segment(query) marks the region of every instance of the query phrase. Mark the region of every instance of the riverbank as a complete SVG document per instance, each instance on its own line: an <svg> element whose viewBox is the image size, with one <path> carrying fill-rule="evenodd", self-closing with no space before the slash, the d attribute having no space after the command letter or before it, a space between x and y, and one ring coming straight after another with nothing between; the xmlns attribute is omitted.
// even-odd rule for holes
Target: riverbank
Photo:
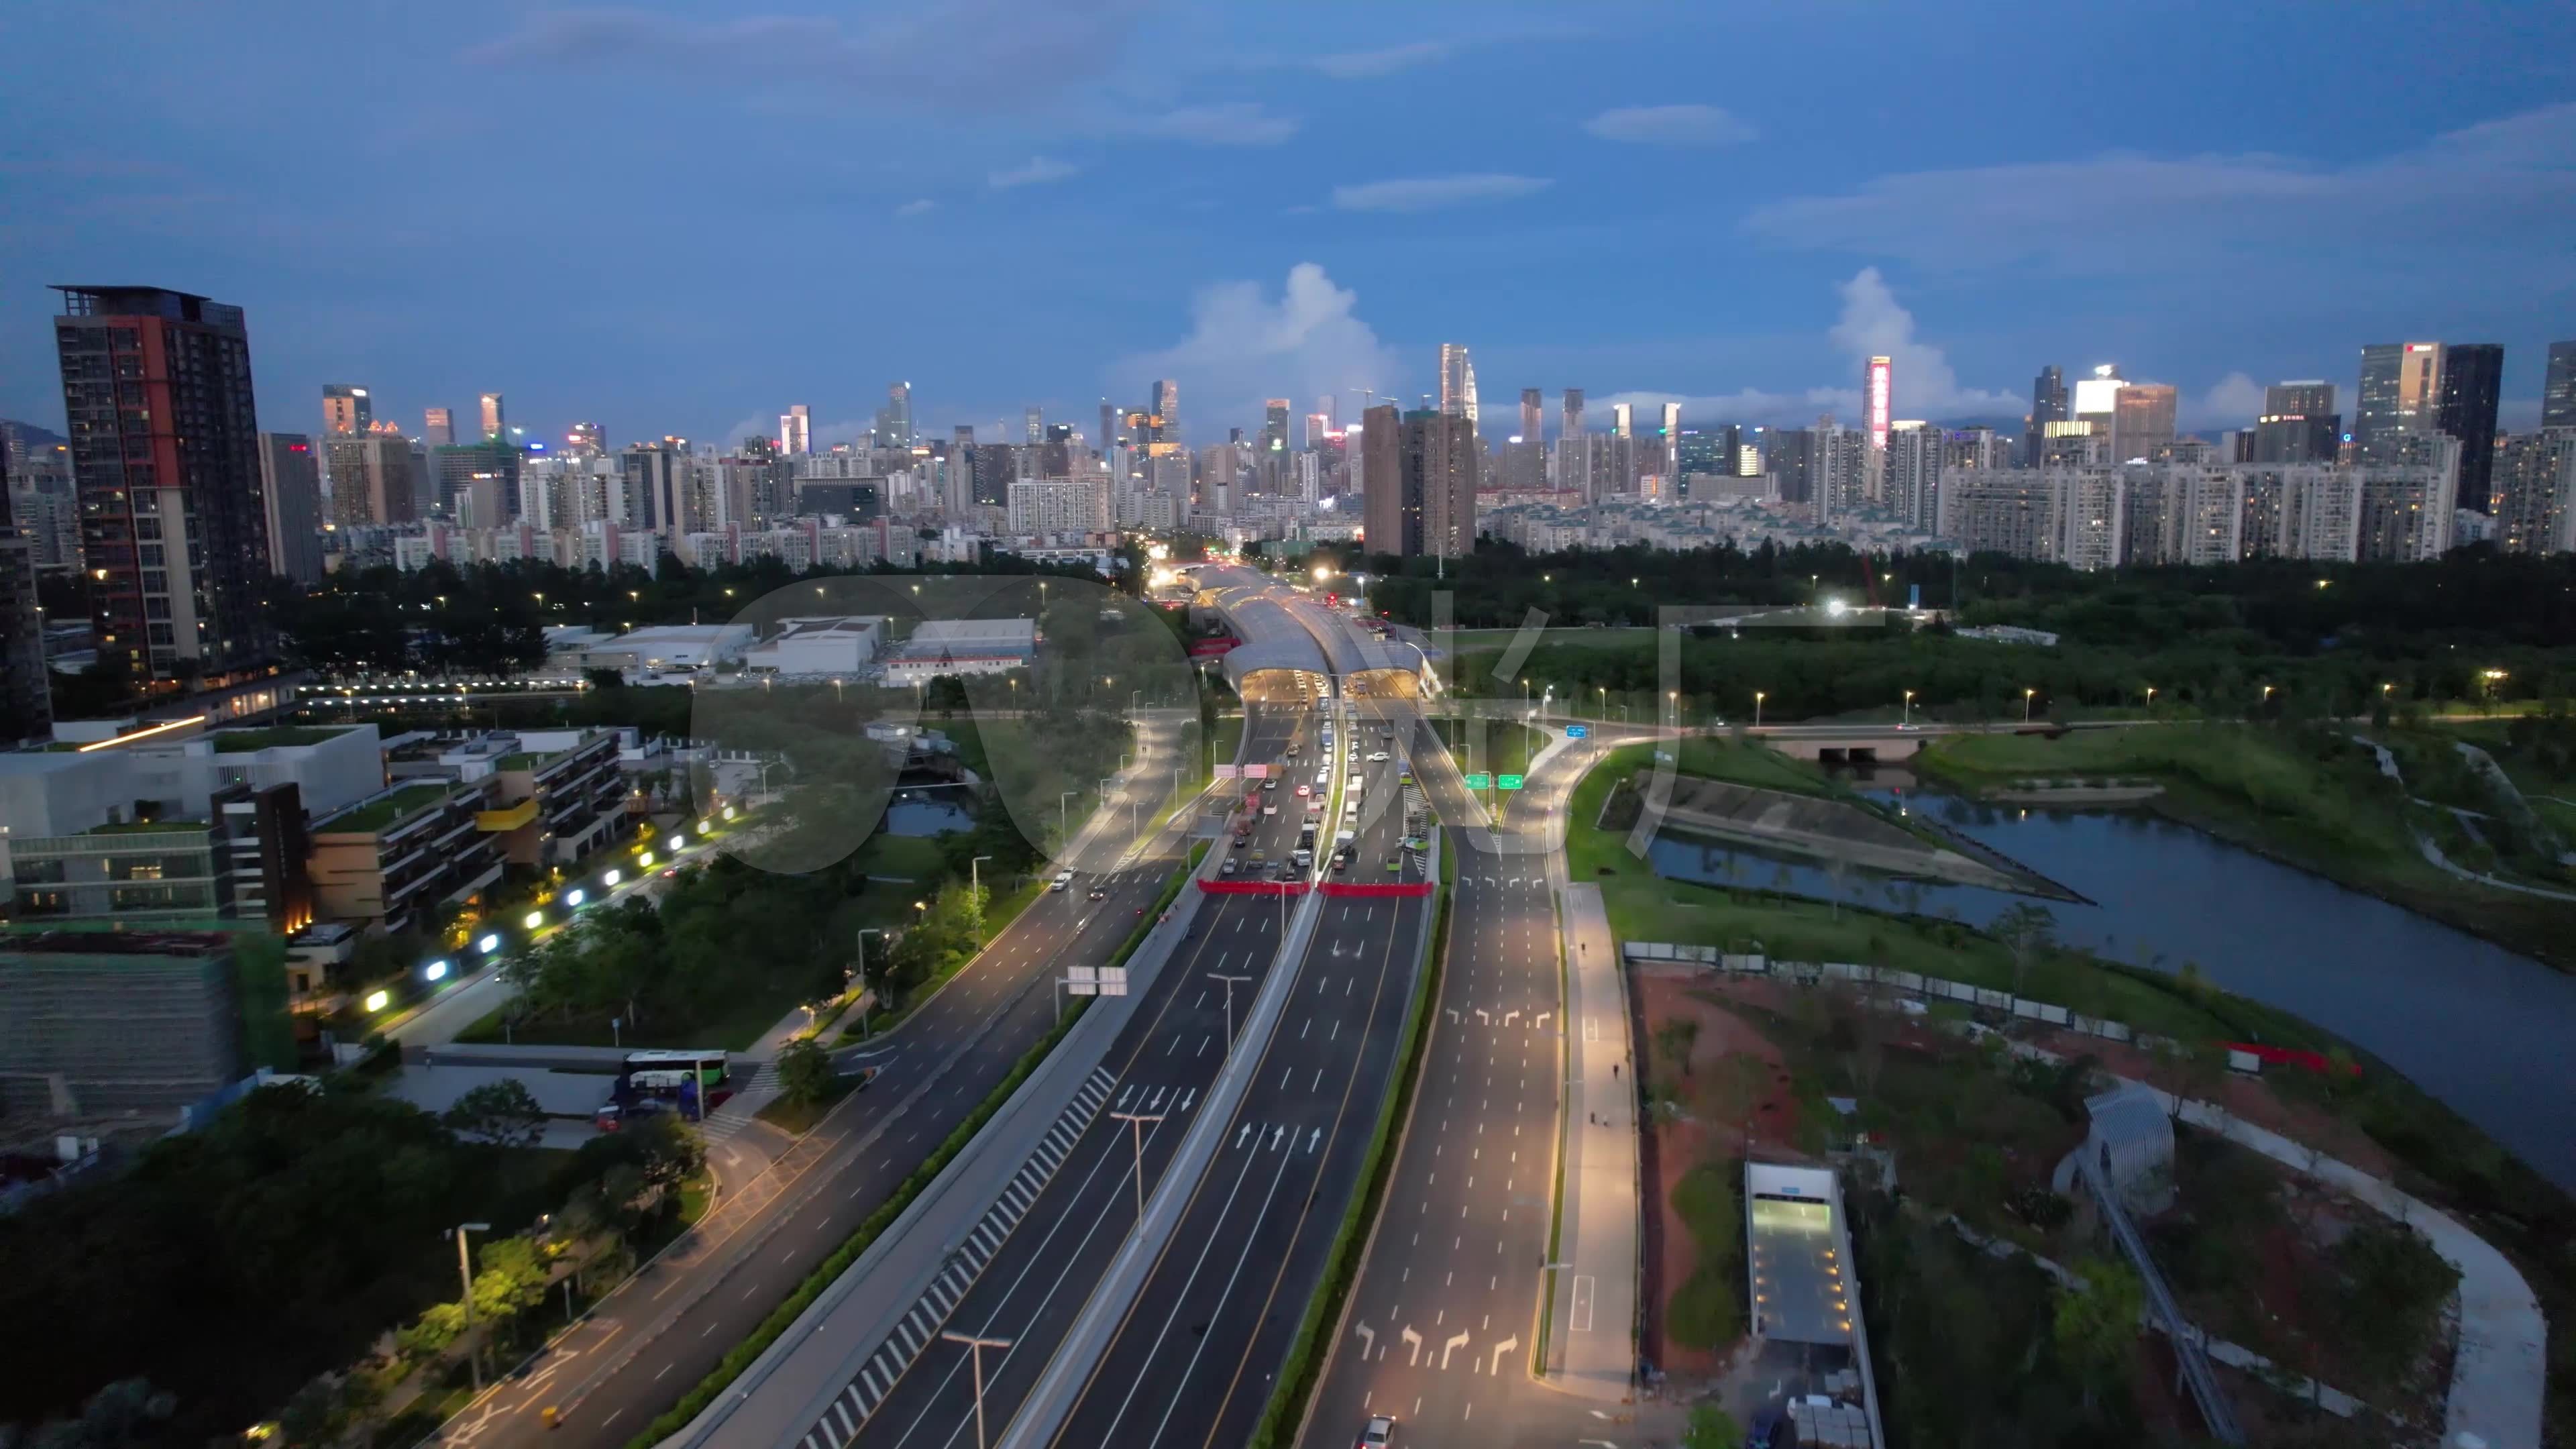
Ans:
<svg viewBox="0 0 2576 1449"><path fill-rule="evenodd" d="M2310 1050L2353 1061L2361 1074L2335 1081L2299 1070L2275 1070L2262 1080L2287 1099L2312 1106L2364 1135L2394 1161L2397 1185L2449 1211L2515 1260L2554 1321L2576 1322L2576 1201L2472 1124L2375 1057L2298 1016L2210 987L2192 975L2174 976L2060 948L2021 963L2007 944L1959 922L1768 892L1667 880L1625 849L1625 831L1600 827L1601 809L1626 776L1620 769L1596 767L1572 793L1566 850L1573 879L1599 883L1616 934L1625 939L1716 946L1784 958L1888 965L2004 990L2014 990L2018 964L2022 993L2186 1042L2255 1041ZM2576 1443L2576 1333L2560 1333L2549 1345L2552 1441Z"/></svg>
<svg viewBox="0 0 2576 1449"><path fill-rule="evenodd" d="M1931 742L1909 762L1919 772L1987 800L2009 801L2029 781L2146 777L2162 788L2133 805L2201 830L2228 843L2371 895L2569 972L2576 972L2576 937L2565 905L2463 881L2429 864L2416 846L2402 793L2385 779L2369 752L2340 734L2299 736L2260 726L2201 724L2076 731L2057 737L2033 734L1955 736Z"/></svg>

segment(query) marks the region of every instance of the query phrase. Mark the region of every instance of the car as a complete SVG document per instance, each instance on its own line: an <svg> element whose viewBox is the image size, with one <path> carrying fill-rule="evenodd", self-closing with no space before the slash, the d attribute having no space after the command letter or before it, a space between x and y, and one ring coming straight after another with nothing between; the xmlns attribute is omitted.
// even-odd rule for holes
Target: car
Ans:
<svg viewBox="0 0 2576 1449"><path fill-rule="evenodd" d="M1297 797L1304 798L1312 795L1313 789L1310 785L1301 783L1296 787L1294 792Z"/></svg>
<svg viewBox="0 0 2576 1449"><path fill-rule="evenodd" d="M1388 762L1391 758L1390 752L1384 750L1380 750L1369 753L1368 757L1369 762L1376 763Z"/></svg>
<svg viewBox="0 0 2576 1449"><path fill-rule="evenodd" d="M1266 779L1263 783L1261 788L1265 792L1275 792L1278 788L1278 781L1275 779Z"/></svg>
<svg viewBox="0 0 2576 1449"><path fill-rule="evenodd" d="M1241 849L1248 844L1249 838L1248 833L1237 833L1232 838L1233 848Z"/></svg>
<svg viewBox="0 0 2576 1449"><path fill-rule="evenodd" d="M1229 856L1221 862L1220 875L1224 877L1230 877L1238 874L1238 863L1236 859Z"/></svg>
<svg viewBox="0 0 2576 1449"><path fill-rule="evenodd" d="M1397 873L1401 871L1402 865L1402 855L1390 855L1385 862L1385 870L1390 873Z"/></svg>
<svg viewBox="0 0 2576 1449"><path fill-rule="evenodd" d="M1109 893L1106 888L1096 886L1088 892L1088 899L1098 901L1107 899Z"/></svg>
<svg viewBox="0 0 2576 1449"><path fill-rule="evenodd" d="M1074 873L1070 870L1064 870L1052 879L1048 888L1051 892L1062 892L1068 890L1074 879Z"/></svg>
<svg viewBox="0 0 2576 1449"><path fill-rule="evenodd" d="M1338 873L1346 871L1349 864L1349 858L1347 853L1337 852L1330 861L1330 868L1333 872Z"/></svg>
<svg viewBox="0 0 2576 1449"><path fill-rule="evenodd" d="M1364 1426L1354 1449L1387 1449L1393 1442L1394 1420L1389 1416L1380 1415L1371 1417Z"/></svg>

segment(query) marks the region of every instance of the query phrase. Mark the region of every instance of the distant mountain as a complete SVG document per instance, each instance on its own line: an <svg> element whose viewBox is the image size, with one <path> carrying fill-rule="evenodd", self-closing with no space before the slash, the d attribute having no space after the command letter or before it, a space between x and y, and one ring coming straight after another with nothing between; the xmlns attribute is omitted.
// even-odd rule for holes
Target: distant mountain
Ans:
<svg viewBox="0 0 2576 1449"><path fill-rule="evenodd" d="M63 446L68 442L63 435L36 425L9 419L0 419L0 438L6 439L9 456L15 458L25 453Z"/></svg>

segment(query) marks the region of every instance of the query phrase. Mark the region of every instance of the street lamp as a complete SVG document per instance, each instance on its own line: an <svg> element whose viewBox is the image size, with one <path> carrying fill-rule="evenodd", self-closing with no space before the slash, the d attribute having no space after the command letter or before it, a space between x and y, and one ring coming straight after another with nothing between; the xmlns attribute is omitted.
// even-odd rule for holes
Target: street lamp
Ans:
<svg viewBox="0 0 2576 1449"><path fill-rule="evenodd" d="M869 1014L865 975L865 958L864 937L870 933L884 935L884 928L860 928L856 936L857 960L855 970L855 977L861 990L862 1016L861 1029L863 1040L869 1036Z"/></svg>
<svg viewBox="0 0 2576 1449"><path fill-rule="evenodd" d="M457 1243L461 1285L461 1301L465 1335L470 1339L473 1330L472 1277L467 1234L478 1231L489 1233L492 1226L487 1222L471 1222L458 1224L451 1232ZM474 1391L479 1395L481 1388L479 1346L469 1344L469 1360Z"/></svg>
<svg viewBox="0 0 2576 1449"><path fill-rule="evenodd" d="M1915 695L1915 691L1908 689L1903 691L1904 708L1901 725L1910 725L1910 715L1911 701Z"/></svg>
<svg viewBox="0 0 2576 1449"><path fill-rule="evenodd" d="M1596 692L1600 700L1600 709L1598 718L1606 724L1606 687L1596 687Z"/></svg>
<svg viewBox="0 0 2576 1449"><path fill-rule="evenodd" d="M1159 1123L1165 1120L1163 1114L1151 1114L1112 1112L1108 1116L1128 1122L1131 1126L1131 1140L1134 1146L1134 1172L1136 1183L1135 1193L1138 1217L1138 1229L1141 1235L1144 1213L1143 1178L1141 1155L1141 1129L1145 1123Z"/></svg>
<svg viewBox="0 0 2576 1449"><path fill-rule="evenodd" d="M2035 688L2025 688L2025 724L2029 723L2031 719L2032 703L2036 693Z"/></svg>
<svg viewBox="0 0 2576 1449"><path fill-rule="evenodd" d="M1209 979L1219 982L1224 986L1224 1007L1227 1025L1228 1049L1230 1054L1234 1036L1232 1002L1232 985L1239 983L1248 983L1252 978L1247 975L1225 975L1214 973L1207 973Z"/></svg>
<svg viewBox="0 0 2576 1449"><path fill-rule="evenodd" d="M2148 710L2152 710L2152 702L2156 689L2152 686L2146 686L2145 691L2145 705Z"/></svg>
<svg viewBox="0 0 2576 1449"><path fill-rule="evenodd" d="M1069 799L1080 792L1076 790L1060 792L1060 826L1061 848L1069 853L1072 842L1069 825Z"/></svg>
<svg viewBox="0 0 2576 1449"><path fill-rule="evenodd" d="M1009 1339L982 1337L944 1329L941 1338L969 1345L973 1368L975 1406L978 1437L978 1449L987 1449L984 1409L984 1382L981 1374L980 1353L987 1348L1008 1349L1014 1341Z"/></svg>

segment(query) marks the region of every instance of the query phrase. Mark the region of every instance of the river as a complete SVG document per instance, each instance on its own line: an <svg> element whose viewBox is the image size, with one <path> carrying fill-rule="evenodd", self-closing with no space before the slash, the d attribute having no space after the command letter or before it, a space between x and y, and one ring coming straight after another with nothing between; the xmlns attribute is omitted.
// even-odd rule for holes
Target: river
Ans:
<svg viewBox="0 0 2576 1449"><path fill-rule="evenodd" d="M2193 960L2212 984L2313 1021L2379 1057L2562 1186L2576 1188L2576 1076L2568 1056L2576 1035L2576 978L2458 930L2147 813L1986 806L1955 797L1915 793L1905 803L2089 898L2092 906L2049 901L2060 939L2126 962L2147 961L2169 972ZM1833 889L1823 870L1711 842L1668 837L1657 840L1652 859L1662 875L1722 885L1777 888L1785 868L1787 889L1823 897ZM1987 890L1903 881L1899 906L1983 923L2019 897ZM1887 880L1853 872L1843 899L1888 909ZM1740 858L1732 882L1724 871L1730 855Z"/></svg>

